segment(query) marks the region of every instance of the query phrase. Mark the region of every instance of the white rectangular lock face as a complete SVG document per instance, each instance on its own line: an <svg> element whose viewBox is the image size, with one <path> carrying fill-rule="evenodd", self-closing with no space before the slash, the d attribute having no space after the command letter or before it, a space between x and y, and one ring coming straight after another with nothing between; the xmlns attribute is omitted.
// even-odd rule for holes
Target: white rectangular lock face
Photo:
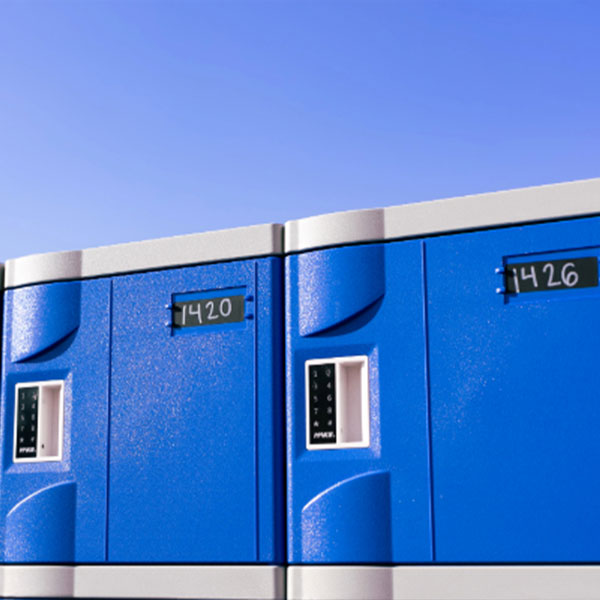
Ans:
<svg viewBox="0 0 600 600"><path fill-rule="evenodd" d="M14 441L13 462L39 462L58 461L62 460L63 433L64 421L64 381L60 380L20 383L15 385Z"/></svg>
<svg viewBox="0 0 600 600"><path fill-rule="evenodd" d="M306 447L310 450L318 450L368 447L370 442L369 420L368 356L348 356L305 361L306 412Z"/></svg>

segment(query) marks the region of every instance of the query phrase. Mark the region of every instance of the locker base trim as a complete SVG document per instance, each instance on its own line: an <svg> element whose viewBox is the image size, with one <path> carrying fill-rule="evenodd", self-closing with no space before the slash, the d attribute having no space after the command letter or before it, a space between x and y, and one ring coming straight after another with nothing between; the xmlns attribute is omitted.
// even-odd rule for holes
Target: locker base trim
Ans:
<svg viewBox="0 0 600 600"><path fill-rule="evenodd" d="M285 571L283 567L258 565L254 566L179 566L155 565L83 566L5 565L0 567L0 589L2 598L120 598L218 600L283 600L285 596Z"/></svg>
<svg viewBox="0 0 600 600"><path fill-rule="evenodd" d="M533 566L400 566L396 567L344 566L290 566L287 571L287 600L396 600L600 600L600 566L573 566L567 565Z"/></svg>

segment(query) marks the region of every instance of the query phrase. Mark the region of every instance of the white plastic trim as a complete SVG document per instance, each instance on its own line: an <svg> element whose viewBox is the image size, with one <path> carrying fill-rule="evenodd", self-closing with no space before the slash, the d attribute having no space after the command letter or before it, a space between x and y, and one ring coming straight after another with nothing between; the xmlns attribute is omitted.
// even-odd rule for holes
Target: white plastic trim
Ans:
<svg viewBox="0 0 600 600"><path fill-rule="evenodd" d="M73 567L61 566L12 566L0 566L0 592L2 597L49 598L73 598Z"/></svg>
<svg viewBox="0 0 600 600"><path fill-rule="evenodd" d="M82 250L32 255L7 261L4 282L6 289L38 283L87 278L213 262L281 254L283 249L282 225L268 224L136 242Z"/></svg>
<svg viewBox="0 0 600 600"><path fill-rule="evenodd" d="M285 600L285 573L283 567L265 566L161 566L81 566L75 568L75 596L81 598L133 598L156 599L182 598L200 600Z"/></svg>
<svg viewBox="0 0 600 600"><path fill-rule="evenodd" d="M287 600L550 600L600 600L600 566L560 566L419 566L375 567L356 566L334 567L320 566L292 567L288 568Z"/></svg>
<svg viewBox="0 0 600 600"><path fill-rule="evenodd" d="M355 566L336 567L320 566L289 567L287 571L287 600L600 600L600 566L561 566L419 566L377 567ZM156 566L0 566L0 592L3 597L50 598L145 598L155 599L184 598L199 600L283 600L285 596L284 568L268 566Z"/></svg>
<svg viewBox="0 0 600 600"><path fill-rule="evenodd" d="M363 242L381 241L480 229L501 226L540 222L565 218L600 214L600 178L586 180L468 196L382 208L333 213L287 222L285 226L285 253Z"/></svg>
<svg viewBox="0 0 600 600"><path fill-rule="evenodd" d="M173 566L157 565L153 566L4 566L0 566L0 592L2 597L53 598L119 598L217 600L285 600L285 568L272 566Z"/></svg>

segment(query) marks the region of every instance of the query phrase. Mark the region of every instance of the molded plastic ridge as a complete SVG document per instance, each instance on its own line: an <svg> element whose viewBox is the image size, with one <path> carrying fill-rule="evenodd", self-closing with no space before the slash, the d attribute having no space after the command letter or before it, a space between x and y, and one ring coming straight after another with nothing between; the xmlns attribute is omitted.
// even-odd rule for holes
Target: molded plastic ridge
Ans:
<svg viewBox="0 0 600 600"><path fill-rule="evenodd" d="M81 250L32 255L6 261L5 287L10 288L46 282L81 279L199 264L281 254L283 245L283 227L277 224L268 224L157 239Z"/></svg>
<svg viewBox="0 0 600 600"><path fill-rule="evenodd" d="M424 202L381 208L333 213L285 222L285 253L357 243L409 238L428 235L529 223L600 214L600 178L586 180Z"/></svg>

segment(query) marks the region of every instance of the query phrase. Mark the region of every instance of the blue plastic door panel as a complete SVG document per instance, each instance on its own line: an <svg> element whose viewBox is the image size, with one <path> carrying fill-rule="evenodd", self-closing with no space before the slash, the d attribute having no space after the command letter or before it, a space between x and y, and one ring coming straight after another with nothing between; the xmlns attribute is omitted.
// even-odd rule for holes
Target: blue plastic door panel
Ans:
<svg viewBox="0 0 600 600"><path fill-rule="evenodd" d="M12 563L92 563L105 561L106 536L108 397L110 287L110 281L100 279L95 281L55 283L27 287L6 291L4 312L2 410L2 469L0 473L1 514L0 547L2 561ZM64 405L62 459L45 462L13 462L15 422L15 387L18 383L60 381L64 387Z"/></svg>
<svg viewBox="0 0 600 600"><path fill-rule="evenodd" d="M423 292L422 244L416 241L337 248L294 255L286 258L286 319L288 451L288 560L294 564L325 564L427 562L432 560L428 428L426 388L425 341ZM307 420L306 379L306 360L358 357L368 357L369 447L308 449Z"/></svg>
<svg viewBox="0 0 600 600"><path fill-rule="evenodd" d="M246 563L259 561L259 555L275 560L274 547L283 543L274 539L275 509L281 518L281 511L274 498L275 490L273 463L276 449L273 403L279 378L273 368L274 339L279 347L281 336L273 331L271 316L279 317L280 290L273 298L274 286L280 286L280 277L273 278L281 262L265 259L176 269L114 278L113 289L109 521L109 561L114 562L208 563ZM243 294L246 314L242 322L200 326L176 330L171 327L171 303L189 298L217 298ZM263 506L258 500L257 477L262 476L271 514L264 519L272 548L259 548L258 518ZM260 371L261 361L257 354L257 329L264 320L268 337L262 340L265 379L257 377L257 363ZM269 441L259 458L257 435L259 424L262 432L261 442ZM257 405L257 394L266 389L266 407ZM259 474L259 459L264 460L264 473Z"/></svg>
<svg viewBox="0 0 600 600"><path fill-rule="evenodd" d="M440 562L600 562L600 368L600 289L597 284L578 288L573 273L580 261L596 263L600 252L600 219L592 218L440 237L426 242L431 384L434 510L436 556ZM497 269L515 272L516 265L520 293L503 293L505 278Z"/></svg>

